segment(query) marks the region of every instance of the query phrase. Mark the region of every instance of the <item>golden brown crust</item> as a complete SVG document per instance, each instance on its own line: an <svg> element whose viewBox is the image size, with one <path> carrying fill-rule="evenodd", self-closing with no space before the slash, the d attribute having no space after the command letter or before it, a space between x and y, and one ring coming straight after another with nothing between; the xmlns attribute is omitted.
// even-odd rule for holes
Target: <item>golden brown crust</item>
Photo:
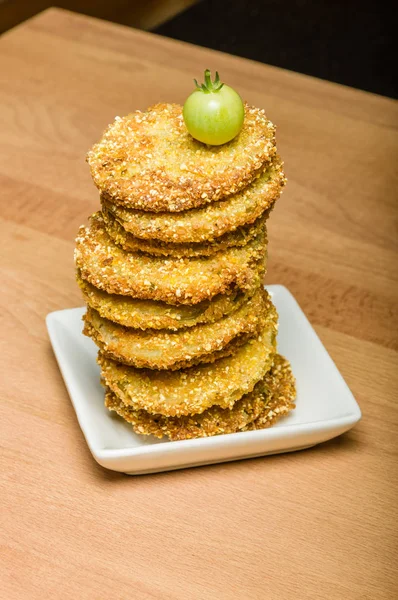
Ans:
<svg viewBox="0 0 398 600"><path fill-rule="evenodd" d="M125 230L119 222L105 206L103 206L102 213L106 230L111 239L119 246L128 252L135 252L139 251L156 256L162 256L179 258L182 257L193 257L210 256L227 249L231 247L240 247L245 245L251 240L262 233L266 221L266 217L261 217L252 224L243 226L232 232L227 233L213 241L207 241L200 243L170 243L157 240L149 240L137 238Z"/></svg>
<svg viewBox="0 0 398 600"><path fill-rule="evenodd" d="M123 327L101 317L98 312L89 308L84 318L84 333L93 339L105 356L121 363L141 368L174 370L189 367L200 363L213 362L219 358L230 355L236 348L258 333L272 307L268 294L265 290L259 290L248 302L229 315L214 323L199 325L193 328L172 332L165 330L159 332L152 330L145 331Z"/></svg>
<svg viewBox="0 0 398 600"><path fill-rule="evenodd" d="M182 359L178 362L159 368L155 366L155 361L152 362L148 359L141 358L136 361L139 364L134 364L131 357L121 356L111 351L103 353L98 338L97 332L89 325L84 328L84 334L92 338L100 349L103 356L112 360L120 364L124 364L127 366L133 366L136 368L160 371L176 371L193 367L202 364L209 364L217 361L222 358L230 356L241 346L248 342L255 335L252 333L243 333L235 337L223 347L211 353L209 353L186 360ZM165 357L160 364L167 364L168 357ZM130 359L130 363L126 362Z"/></svg>
<svg viewBox="0 0 398 600"><path fill-rule="evenodd" d="M182 107L176 104L158 104L143 112L138 111L122 118L118 117L106 130L101 140L88 153L87 158L95 184L108 199L126 207L155 212L160 211L176 212L200 206L233 194L249 184L275 153L275 127L265 116L264 111L246 105L244 122L241 132L230 142L221 146L207 146L193 139L186 129L182 115Z"/></svg>
<svg viewBox="0 0 398 600"><path fill-rule="evenodd" d="M98 311L100 315L104 318L124 326L146 330L151 329L161 330L165 329L174 330L190 327L204 323L213 323L236 310L253 295L256 289L250 290L246 295L238 288L231 291L230 295L218 295L210 301L206 300L194 305L171 305L160 301L136 299L128 296L124 296L108 293L95 287L88 282L82 279L78 270L76 274L76 278L88 306Z"/></svg>
<svg viewBox="0 0 398 600"><path fill-rule="evenodd" d="M132 425L134 431L139 434L155 436L161 438L165 436L174 441L179 440L213 436L220 434L236 432L247 426L262 413L264 406L263 395L261 391L262 382L259 382L251 393L247 394L230 408L223 409L219 406L215 405L200 414L176 417L166 417L162 415L153 415L143 410L136 410L130 406L126 406L110 389L106 387L105 400L105 405L110 411L114 411Z"/></svg>
<svg viewBox="0 0 398 600"><path fill-rule="evenodd" d="M272 364L276 349L277 312L273 306L268 315L263 329L258 337L252 339L237 349L233 355L218 360L211 364L205 364L178 371L158 371L136 368L119 364L99 353L98 360L104 382L125 404L137 409L143 409L153 414L162 414L166 416L179 416L200 413L215 404L224 408L230 407L245 394L252 391L256 383L262 379Z"/></svg>
<svg viewBox="0 0 398 600"><path fill-rule="evenodd" d="M244 396L230 408L222 408L216 405L200 414L176 417L166 417L162 415L153 415L143 410L138 410L126 405L107 387L105 397L105 405L109 410L114 411L131 424L136 433L146 435L153 435L159 438L166 436L172 440L179 440L205 437L270 426L279 418L294 408L295 390L295 383L288 361L276 354L273 366L264 379L257 383L252 392Z"/></svg>
<svg viewBox="0 0 398 600"><path fill-rule="evenodd" d="M245 430L254 430L266 428L271 426L279 419L295 408L296 392L296 384L289 361L281 355L276 355L275 360L270 375L265 378L265 392L267 395L267 402L259 416L249 424L242 429Z"/></svg>
<svg viewBox="0 0 398 600"><path fill-rule="evenodd" d="M185 243L189 244L215 240L238 228L252 223L262 215L265 211L269 212L279 196L286 181L283 171L283 164L278 156L272 164L253 181L251 185L234 195L206 205L206 206L177 213L151 213L140 210L131 210L110 202L106 202L102 196L102 206L110 211L127 232L140 239L156 240L181 244Z"/></svg>
<svg viewBox="0 0 398 600"><path fill-rule="evenodd" d="M243 290L254 289L260 282L265 270L264 260L266 253L266 230L242 248L232 248L207 258L190 258L170 259L150 256L140 253L127 253L113 243L106 232L101 213L95 213L91 218L90 227L81 227L76 241L75 258L76 266L80 271L81 277L96 287L112 294L128 295L137 298L157 300L172 304L195 304L212 298L216 295L227 293L237 286Z"/></svg>

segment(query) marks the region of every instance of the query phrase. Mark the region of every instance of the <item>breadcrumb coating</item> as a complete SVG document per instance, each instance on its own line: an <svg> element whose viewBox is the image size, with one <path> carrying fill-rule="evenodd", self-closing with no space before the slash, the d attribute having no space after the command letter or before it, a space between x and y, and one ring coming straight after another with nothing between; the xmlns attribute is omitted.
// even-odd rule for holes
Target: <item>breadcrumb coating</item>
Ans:
<svg viewBox="0 0 398 600"><path fill-rule="evenodd" d="M230 248L211 257L189 258L173 258L155 257L140 253L126 252L114 244L107 234L101 213L95 213L91 218L90 227L81 227L76 240L75 263L80 272L81 277L96 287L113 294L127 295L137 298L157 300L172 304L196 304L206 299L210 299L219 294L228 293L235 285L244 290L252 289L258 285L265 271L266 241L266 229L244 247Z"/></svg>
<svg viewBox="0 0 398 600"><path fill-rule="evenodd" d="M276 355L274 363L270 374L270 378L265 378L266 387L265 392L267 395L267 402L259 416L249 424L248 423L242 430L256 430L266 428L272 426L275 422L295 408L295 402L297 393L296 384L289 361L281 355Z"/></svg>
<svg viewBox="0 0 398 600"><path fill-rule="evenodd" d="M238 431L252 422L261 414L264 407L264 396L262 392L262 382L259 382L251 393L247 394L230 408L225 408L215 405L200 414L176 417L166 417L162 415L153 415L144 410L136 409L126 405L107 387L105 394L105 406L111 411L115 412L131 424L135 433L145 435L153 435L159 438L166 436L172 441L202 437L206 437L226 433L232 433Z"/></svg>
<svg viewBox="0 0 398 600"><path fill-rule="evenodd" d="M230 407L245 394L252 391L256 383L262 379L271 367L276 350L277 318L276 310L273 306L266 318L265 324L258 337L251 339L238 349L230 356L222 358L211 364L204 364L177 371L168 371L141 369L120 364L107 358L100 352L98 356L103 381L122 401L125 405L138 409L143 409L153 414L162 414L166 416L177 416L201 413L215 404L225 408Z"/></svg>
<svg viewBox="0 0 398 600"><path fill-rule="evenodd" d="M84 333L92 338L99 347L98 360L105 389L105 405L129 422L137 433L179 440L266 428L295 407L295 381L288 361L276 353L278 316L269 296L260 286L266 269L267 249L266 221L286 182L281 159L276 153L275 128L262 110L245 105L245 120L241 131L232 141L220 146L208 146L193 139L185 127L181 106L174 104L157 104L144 112L138 111L114 121L87 155L92 177L100 192L102 211L91 216L89 226L80 228L76 241L75 258L78 283L88 306L84 321Z"/></svg>
<svg viewBox="0 0 398 600"><path fill-rule="evenodd" d="M263 110L245 105L245 117L242 129L233 140L220 146L209 146L195 140L188 132L183 120L182 107L176 104L157 104L145 112L137 111L124 117L117 117L104 133L102 139L86 154L95 185L110 200L125 207L154 212L161 211L177 212L200 206L236 193L248 185L275 154L275 127L266 117Z"/></svg>
<svg viewBox="0 0 398 600"><path fill-rule="evenodd" d="M102 213L106 230L111 239L120 247L129 252L135 252L139 251L156 256L163 256L179 258L182 257L193 257L210 256L231 247L241 247L263 232L266 218L262 216L253 223L239 228L232 232L229 232L213 241L208 241L200 243L170 243L157 240L147 240L134 237L131 233L127 232L115 217L113 217L112 213L103 206Z"/></svg>
<svg viewBox="0 0 398 600"><path fill-rule="evenodd" d="M121 363L141 368L176 370L204 362L213 362L222 356L228 356L239 346L258 333L272 307L269 296L265 290L259 290L254 296L234 312L214 323L201 325L175 332L165 330L160 332L149 330L145 331L123 327L101 317L97 311L89 308L84 318L85 324L83 332L93 339L105 356Z"/></svg>
<svg viewBox="0 0 398 600"><path fill-rule="evenodd" d="M95 287L88 282L82 279L78 270L76 274L76 278L88 306L96 310L104 318L124 326L133 328L162 330L166 329L174 331L204 323L212 323L236 310L255 293L255 289L249 291L245 294L239 288L233 289L229 295L218 295L211 300L206 300L194 305L172 305L159 301L138 299L114 294L110 294Z"/></svg>
<svg viewBox="0 0 398 600"><path fill-rule="evenodd" d="M174 441L232 433L244 430L267 427L296 407L294 403L296 393L294 378L291 371L289 362L277 353L272 367L263 380L257 383L252 392L244 396L230 408L225 408L215 405L200 414L176 417L166 417L162 415L152 415L146 411L127 406L107 387L105 395L105 404L108 409L115 412L132 425L133 429L137 434L152 435L161 438L165 436Z"/></svg>
<svg viewBox="0 0 398 600"><path fill-rule="evenodd" d="M101 197L103 207L113 214L127 232L140 239L157 240L169 243L189 244L213 241L241 227L252 223L267 211L268 215L281 193L286 180L283 170L283 164L280 158L276 157L266 170L257 174L252 184L233 195L209 204L201 208L192 209L177 213L164 212L152 213L139 210L128 209L108 201Z"/></svg>

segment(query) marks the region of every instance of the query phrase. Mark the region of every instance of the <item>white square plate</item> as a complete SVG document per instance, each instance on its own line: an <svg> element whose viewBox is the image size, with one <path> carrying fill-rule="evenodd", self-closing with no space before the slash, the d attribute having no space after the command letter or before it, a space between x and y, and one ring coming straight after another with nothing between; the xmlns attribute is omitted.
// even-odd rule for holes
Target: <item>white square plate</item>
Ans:
<svg viewBox="0 0 398 600"><path fill-rule="evenodd" d="M50 339L81 428L95 460L105 468L132 474L149 473L227 461L302 449L330 439L343 433L355 425L361 419L361 411L352 394L323 345L291 293L284 286L272 285L267 287L279 314L278 351L289 359L297 382L297 408L271 428L262 430L221 435L213 437L170 442L147 436L136 435L130 426L117 416L110 413L104 406L104 392L100 382L100 371L96 362L97 348L92 340L82 335L82 318L85 308L69 309L50 313L46 320Z"/></svg>

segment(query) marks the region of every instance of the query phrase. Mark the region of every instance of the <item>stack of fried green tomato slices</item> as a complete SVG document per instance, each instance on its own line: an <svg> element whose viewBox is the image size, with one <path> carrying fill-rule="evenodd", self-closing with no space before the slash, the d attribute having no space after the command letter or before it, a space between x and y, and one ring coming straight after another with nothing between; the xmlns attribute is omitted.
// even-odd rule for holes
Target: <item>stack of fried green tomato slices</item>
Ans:
<svg viewBox="0 0 398 600"><path fill-rule="evenodd" d="M136 433L179 440L267 427L294 407L295 385L288 361L277 354L276 341L278 317L270 297L262 285L267 259L267 220L285 184L282 162L276 151L274 127L262 111L246 105L242 130L232 141L218 146L208 146L193 139L184 124L181 106L161 103L147 110L116 118L87 156L93 179L100 192L101 210L91 216L89 226L80 228L76 242L75 258L78 282L87 305L83 330L98 346L106 406L130 424Z"/></svg>

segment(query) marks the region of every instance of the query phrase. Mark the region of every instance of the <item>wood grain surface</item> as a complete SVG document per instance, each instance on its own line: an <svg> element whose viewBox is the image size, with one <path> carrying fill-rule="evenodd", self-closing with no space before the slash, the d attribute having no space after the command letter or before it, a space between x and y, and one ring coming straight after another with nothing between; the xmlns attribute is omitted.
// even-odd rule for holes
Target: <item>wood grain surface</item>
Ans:
<svg viewBox="0 0 398 600"><path fill-rule="evenodd" d="M314 79L58 10L53 8L2 36L0 43L0 105L1 391L2 597L8 600L77 599L103 600L136 599L382 600L396 598L397 508L397 295L396 212L397 106L393 101ZM269 222L270 252L268 283L284 283L297 298L357 398L364 414L361 423L346 435L312 449L296 453L134 478L103 470L93 460L81 433L48 340L44 320L47 312L83 304L74 280L73 249L76 230L99 205L84 154L114 117L159 101L183 101L205 68L215 69L251 103L263 107L278 127L278 145L286 164L289 183Z"/></svg>

